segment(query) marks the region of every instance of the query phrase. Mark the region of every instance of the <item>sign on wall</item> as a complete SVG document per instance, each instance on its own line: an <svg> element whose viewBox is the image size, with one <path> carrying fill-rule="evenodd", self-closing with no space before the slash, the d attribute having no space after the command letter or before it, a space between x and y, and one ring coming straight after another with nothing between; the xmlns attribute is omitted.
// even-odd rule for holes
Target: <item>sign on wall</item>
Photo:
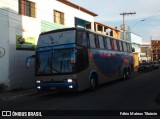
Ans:
<svg viewBox="0 0 160 119"><path fill-rule="evenodd" d="M21 35L16 35L16 49L19 50L35 50L35 45L36 47L35 42L35 37L24 37Z"/></svg>

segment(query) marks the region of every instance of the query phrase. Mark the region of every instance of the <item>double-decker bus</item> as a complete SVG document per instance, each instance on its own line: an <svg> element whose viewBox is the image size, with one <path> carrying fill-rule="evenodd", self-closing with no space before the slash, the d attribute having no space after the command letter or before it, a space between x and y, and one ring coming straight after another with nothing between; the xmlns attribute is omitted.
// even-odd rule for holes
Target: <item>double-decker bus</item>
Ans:
<svg viewBox="0 0 160 119"><path fill-rule="evenodd" d="M39 37L35 53L35 55L27 57L26 62L28 69L30 62L31 58L35 58L35 65L36 85L38 90L49 89L53 89L59 91L79 91L83 90L88 89L94 90L98 85L115 80L120 78L127 79L129 78L132 71L133 66L133 62L132 51L131 43L123 40L117 39L88 30L81 28L67 28L63 29L55 30L39 34Z"/></svg>

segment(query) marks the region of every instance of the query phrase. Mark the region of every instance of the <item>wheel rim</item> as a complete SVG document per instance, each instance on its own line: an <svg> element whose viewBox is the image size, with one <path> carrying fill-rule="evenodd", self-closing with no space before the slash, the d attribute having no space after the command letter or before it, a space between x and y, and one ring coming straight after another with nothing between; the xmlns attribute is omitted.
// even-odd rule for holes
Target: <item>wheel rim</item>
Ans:
<svg viewBox="0 0 160 119"><path fill-rule="evenodd" d="M96 82L94 78L92 78L90 82L92 90L93 88L94 90L96 86Z"/></svg>
<svg viewBox="0 0 160 119"><path fill-rule="evenodd" d="M128 79L129 77L129 72L128 71L124 71L123 77L124 79Z"/></svg>

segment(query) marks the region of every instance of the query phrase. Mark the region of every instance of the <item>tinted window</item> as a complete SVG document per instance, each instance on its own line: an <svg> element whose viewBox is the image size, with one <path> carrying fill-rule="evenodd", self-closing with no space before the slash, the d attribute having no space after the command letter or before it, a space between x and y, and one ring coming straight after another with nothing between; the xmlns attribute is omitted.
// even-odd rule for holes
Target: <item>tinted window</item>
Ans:
<svg viewBox="0 0 160 119"><path fill-rule="evenodd" d="M114 49L117 50L118 49L116 40L114 40Z"/></svg>
<svg viewBox="0 0 160 119"><path fill-rule="evenodd" d="M95 48L96 48L95 41L95 35L90 33L89 35L90 43L90 47Z"/></svg>
<svg viewBox="0 0 160 119"><path fill-rule="evenodd" d="M102 38L104 39L104 46L107 50L108 49L107 42L107 38L106 37Z"/></svg>
<svg viewBox="0 0 160 119"><path fill-rule="evenodd" d="M129 51L132 52L132 48L130 43L129 46Z"/></svg>
<svg viewBox="0 0 160 119"><path fill-rule="evenodd" d="M109 51L111 48L111 42L110 38L106 38L107 40L107 44Z"/></svg>
<svg viewBox="0 0 160 119"><path fill-rule="evenodd" d="M127 43L127 51L131 52L132 51L131 48L131 44Z"/></svg>
<svg viewBox="0 0 160 119"><path fill-rule="evenodd" d="M114 39L111 39L111 46L112 50L115 50L114 41Z"/></svg>
<svg viewBox="0 0 160 119"><path fill-rule="evenodd" d="M130 44L126 43L127 49L127 51L130 51L129 45Z"/></svg>
<svg viewBox="0 0 160 119"><path fill-rule="evenodd" d="M123 47L124 51L127 51L127 46L125 42L123 42Z"/></svg>
<svg viewBox="0 0 160 119"><path fill-rule="evenodd" d="M119 41L119 45L120 51L124 51L122 49L122 43L123 42Z"/></svg>
<svg viewBox="0 0 160 119"><path fill-rule="evenodd" d="M99 36L95 35L95 42L96 48L99 48L99 42L98 37Z"/></svg>
<svg viewBox="0 0 160 119"><path fill-rule="evenodd" d="M82 31L77 31L77 44L84 46L87 46L87 43L86 32Z"/></svg>
<svg viewBox="0 0 160 119"><path fill-rule="evenodd" d="M100 48L104 49L105 48L104 44L104 40L102 36L98 36L99 42L99 44Z"/></svg>

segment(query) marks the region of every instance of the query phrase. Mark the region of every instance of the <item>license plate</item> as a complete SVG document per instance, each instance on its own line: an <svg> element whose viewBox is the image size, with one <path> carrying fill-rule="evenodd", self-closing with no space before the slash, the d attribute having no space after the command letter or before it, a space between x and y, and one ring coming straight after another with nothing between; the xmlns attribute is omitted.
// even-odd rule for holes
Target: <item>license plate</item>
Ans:
<svg viewBox="0 0 160 119"><path fill-rule="evenodd" d="M56 89L56 87L51 87L48 89Z"/></svg>

